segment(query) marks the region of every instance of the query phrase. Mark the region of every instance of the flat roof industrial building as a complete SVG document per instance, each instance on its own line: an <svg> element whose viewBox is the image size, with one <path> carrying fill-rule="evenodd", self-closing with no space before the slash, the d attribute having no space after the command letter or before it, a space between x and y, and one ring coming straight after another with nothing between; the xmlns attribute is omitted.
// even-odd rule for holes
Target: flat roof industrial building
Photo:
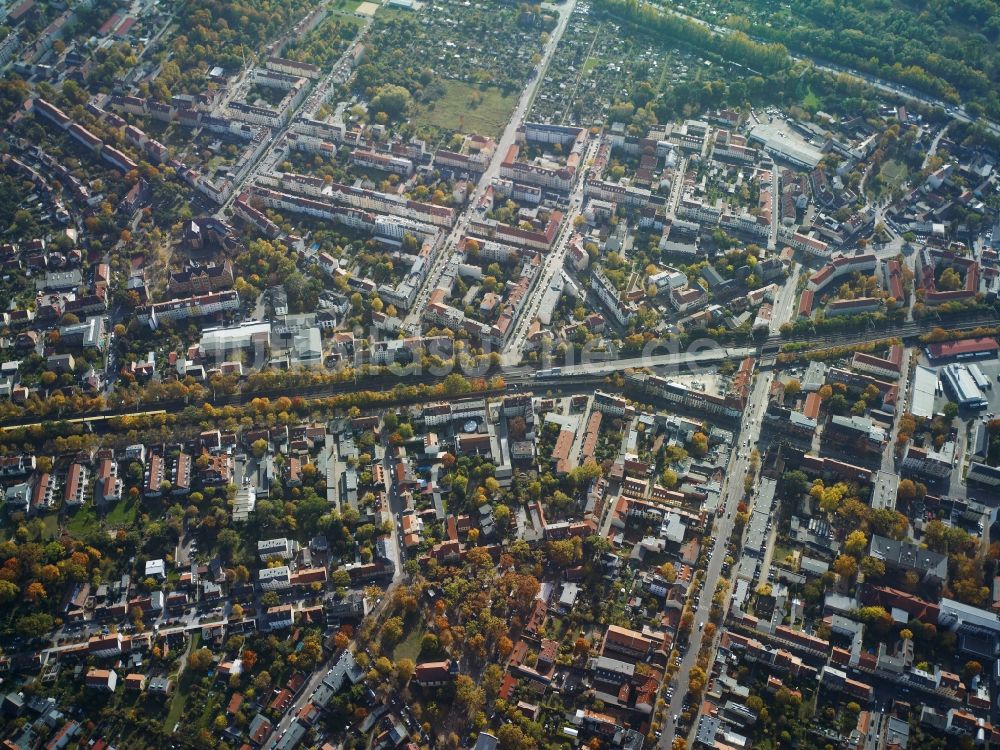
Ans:
<svg viewBox="0 0 1000 750"><path fill-rule="evenodd" d="M941 373L942 382L948 392L949 396L959 407L970 409L985 408L987 402L972 376L967 367L961 364L953 363L942 368Z"/></svg>
<svg viewBox="0 0 1000 750"><path fill-rule="evenodd" d="M934 413L934 406L938 380L938 373L933 369L922 366L917 366L914 374L912 400L910 412L915 416L929 419Z"/></svg>

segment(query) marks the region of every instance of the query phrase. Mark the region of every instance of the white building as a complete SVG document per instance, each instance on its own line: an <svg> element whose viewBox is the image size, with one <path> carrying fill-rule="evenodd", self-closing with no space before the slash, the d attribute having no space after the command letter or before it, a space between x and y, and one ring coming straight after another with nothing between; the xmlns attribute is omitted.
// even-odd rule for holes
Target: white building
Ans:
<svg viewBox="0 0 1000 750"><path fill-rule="evenodd" d="M160 579L161 580L166 577L165 561L162 559L157 559L153 560L148 560L145 564L145 576L148 578Z"/></svg>
<svg viewBox="0 0 1000 750"><path fill-rule="evenodd" d="M232 327L212 328L203 331L199 346L199 352L200 356L221 361L231 359L243 352L259 348L263 351L269 343L271 327L269 323L254 322Z"/></svg>
<svg viewBox="0 0 1000 750"><path fill-rule="evenodd" d="M258 584L261 590L267 591L285 589L291 587L291 572L288 565L262 569L258 572Z"/></svg>
<svg viewBox="0 0 1000 750"><path fill-rule="evenodd" d="M285 538L274 538L276 539L262 540L258 542L258 553L259 559L263 562L273 559L289 560L297 554L299 546L297 541Z"/></svg>

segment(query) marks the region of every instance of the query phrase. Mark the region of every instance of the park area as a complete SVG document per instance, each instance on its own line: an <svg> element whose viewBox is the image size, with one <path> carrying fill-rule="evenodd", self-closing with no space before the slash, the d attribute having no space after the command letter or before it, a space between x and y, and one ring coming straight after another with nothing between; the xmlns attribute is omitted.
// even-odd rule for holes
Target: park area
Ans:
<svg viewBox="0 0 1000 750"><path fill-rule="evenodd" d="M430 103L418 105L412 121L419 128L433 128L443 131L472 132L496 137L507 122L516 103L517 93L505 94L493 87L485 88L461 82L450 81L443 84L444 92L440 98Z"/></svg>
<svg viewBox="0 0 1000 750"><path fill-rule="evenodd" d="M376 16L366 43L367 60L358 68L353 83L354 92L373 103L386 87L402 87L409 95L409 125L421 136L433 142L446 142L454 132L476 132L493 136L499 133L541 58L541 49L556 21L556 15L492 1L474 4L455 2L437 3L416 11L383 9ZM400 120L401 113L387 112L392 120Z"/></svg>

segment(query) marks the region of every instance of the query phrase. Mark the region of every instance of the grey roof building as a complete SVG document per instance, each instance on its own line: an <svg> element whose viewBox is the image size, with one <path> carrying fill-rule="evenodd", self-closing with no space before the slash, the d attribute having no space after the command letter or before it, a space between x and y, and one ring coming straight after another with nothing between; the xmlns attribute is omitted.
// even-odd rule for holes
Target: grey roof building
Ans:
<svg viewBox="0 0 1000 750"><path fill-rule="evenodd" d="M887 568L899 570L906 572L913 571L919 574L923 580L938 583L945 583L948 575L948 560L947 556L905 541L899 541L873 534L870 544L869 555L886 563Z"/></svg>

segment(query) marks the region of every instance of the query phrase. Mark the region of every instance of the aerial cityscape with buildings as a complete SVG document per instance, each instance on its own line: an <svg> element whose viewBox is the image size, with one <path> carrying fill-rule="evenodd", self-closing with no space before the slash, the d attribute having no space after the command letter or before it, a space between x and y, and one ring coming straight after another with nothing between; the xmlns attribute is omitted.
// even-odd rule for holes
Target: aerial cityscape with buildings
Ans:
<svg viewBox="0 0 1000 750"><path fill-rule="evenodd" d="M537 4L482 0L0 0L0 750L434 750L947 750L1000 747L1000 5L996 0L791 2L775 0L567 0Z"/></svg>

